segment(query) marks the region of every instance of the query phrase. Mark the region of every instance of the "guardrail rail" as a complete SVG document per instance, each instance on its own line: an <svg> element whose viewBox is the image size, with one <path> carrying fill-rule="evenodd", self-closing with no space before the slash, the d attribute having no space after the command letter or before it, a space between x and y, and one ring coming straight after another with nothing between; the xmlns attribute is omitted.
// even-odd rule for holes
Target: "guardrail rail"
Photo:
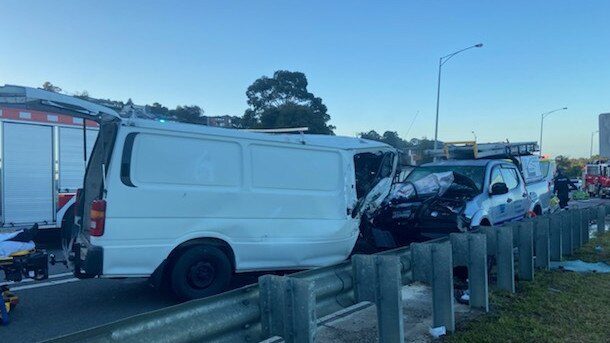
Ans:
<svg viewBox="0 0 610 343"><path fill-rule="evenodd" d="M452 234L448 237L422 243L413 243L409 246L372 255L354 255L352 259L336 265L314 269L285 276L266 275L259 278L258 284L247 286L212 297L192 301L132 317L113 323L50 340L56 343L83 342L259 342L279 335L288 343L314 342L318 319L364 301L376 304L379 342L405 342L401 293L402 286L419 280L432 286L433 327L443 326L450 332L455 331L453 267L462 266L467 268L471 307L489 311L488 261L496 261L496 288L515 293L515 275L520 280L533 280L536 268L549 270L550 261L560 261L588 241L590 236L590 223L596 221L599 235L605 231L606 216L610 211L610 206L597 206L583 209L573 209L499 226L482 227L472 232ZM515 258L518 266L515 271Z"/></svg>

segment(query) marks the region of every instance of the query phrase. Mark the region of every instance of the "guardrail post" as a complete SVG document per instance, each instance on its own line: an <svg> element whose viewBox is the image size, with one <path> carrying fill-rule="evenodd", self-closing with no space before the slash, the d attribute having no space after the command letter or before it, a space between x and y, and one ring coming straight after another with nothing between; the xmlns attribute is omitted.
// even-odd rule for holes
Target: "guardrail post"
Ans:
<svg viewBox="0 0 610 343"><path fill-rule="evenodd" d="M550 235L549 231L550 227L550 218L547 216L537 217L533 222L535 226L535 267L544 269L548 270L550 263Z"/></svg>
<svg viewBox="0 0 610 343"><path fill-rule="evenodd" d="M604 233L605 231L606 211L606 210L605 206L598 206L597 211L597 234L600 235Z"/></svg>
<svg viewBox="0 0 610 343"><path fill-rule="evenodd" d="M290 278L285 276L265 275L259 278L262 334L265 339L275 336L280 336L288 343L314 342L316 330L316 322L314 282L303 279Z"/></svg>
<svg viewBox="0 0 610 343"><path fill-rule="evenodd" d="M451 233L450 238L452 249L453 266L466 266L468 269L468 283L470 295L469 304L471 308L475 308L484 309L487 313L489 309L488 285L487 264L487 247L485 234L463 233Z"/></svg>
<svg viewBox="0 0 610 343"><path fill-rule="evenodd" d="M585 208L581 210L581 245L582 245L586 244L589 240L589 233L590 229L589 229L591 221L590 218L591 218L591 214L592 208Z"/></svg>
<svg viewBox="0 0 610 343"><path fill-rule="evenodd" d="M485 234L486 238L487 254L487 258L489 261L489 257L495 257L497 253L496 254L497 248L497 230L495 227L487 226L481 226L479 230L483 234Z"/></svg>
<svg viewBox="0 0 610 343"><path fill-rule="evenodd" d="M530 281L534 279L534 239L533 220L524 220L518 224L518 230L519 240L518 244L519 260L519 279Z"/></svg>
<svg viewBox="0 0 610 343"><path fill-rule="evenodd" d="M513 243L513 225L508 225L497 228L497 284L498 288L509 291L515 293L514 268Z"/></svg>
<svg viewBox="0 0 610 343"><path fill-rule="evenodd" d="M563 240L562 221L562 214L553 214L549 216L549 225L550 247L550 261L561 261L562 257Z"/></svg>
<svg viewBox="0 0 610 343"><path fill-rule="evenodd" d="M378 324L378 337L380 343L385 343L404 342L404 329L401 290L402 286L401 282L400 259L398 256L368 255L356 255L352 257L352 264L354 279L354 293L357 302L368 301L376 305Z"/></svg>
<svg viewBox="0 0 610 343"><path fill-rule="evenodd" d="M578 249L582 244L581 237L582 239L581 228L582 224L581 215L581 209L574 209L569 211L571 213L572 233L572 252Z"/></svg>
<svg viewBox="0 0 610 343"><path fill-rule="evenodd" d="M563 245L562 250L563 256L567 255L571 255L573 250L573 245L572 240L573 242L572 226L573 226L571 209L565 212L562 212L561 216L562 220L562 243Z"/></svg>
<svg viewBox="0 0 610 343"><path fill-rule="evenodd" d="M413 277L414 281L430 282L432 286L433 306L433 327L445 326L448 332L454 332L455 328L454 303L453 286L452 250L450 242L429 244L425 243L411 243Z"/></svg>

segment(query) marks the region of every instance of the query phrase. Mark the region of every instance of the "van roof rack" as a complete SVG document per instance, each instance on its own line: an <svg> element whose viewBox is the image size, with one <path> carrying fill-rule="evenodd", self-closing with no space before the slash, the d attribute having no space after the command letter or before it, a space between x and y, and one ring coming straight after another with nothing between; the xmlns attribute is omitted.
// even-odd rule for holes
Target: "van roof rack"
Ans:
<svg viewBox="0 0 610 343"><path fill-rule="evenodd" d="M244 131L258 132L265 133L300 133L308 131L310 129L307 127L295 127L293 128L279 128L263 129L265 128L257 129L241 129Z"/></svg>
<svg viewBox="0 0 610 343"><path fill-rule="evenodd" d="M443 157L447 159L472 159L495 158L512 158L518 156L532 155L539 150L537 142L533 141L529 142L516 142L478 143L475 141L458 141L454 142L446 142L442 149L429 150L432 157Z"/></svg>

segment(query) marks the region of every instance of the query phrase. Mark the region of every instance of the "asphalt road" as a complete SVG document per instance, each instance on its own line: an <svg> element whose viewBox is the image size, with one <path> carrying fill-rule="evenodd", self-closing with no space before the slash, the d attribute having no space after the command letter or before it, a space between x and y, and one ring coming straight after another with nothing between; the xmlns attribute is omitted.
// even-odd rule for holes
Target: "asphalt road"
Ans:
<svg viewBox="0 0 610 343"><path fill-rule="evenodd" d="M11 324L0 327L0 343L22 342L38 342L101 325L146 312L174 305L176 301L169 295L152 288L146 279L98 279L80 280L74 279L67 269L62 264L50 267L50 279L40 282L24 282L12 285L12 290L20 297L20 302L16 309L10 313ZM241 277L234 283L235 288L256 281L257 275L250 274ZM587 207L598 204L604 200L593 199L585 201L572 202L570 206ZM58 247L47 246L47 250L61 257Z"/></svg>

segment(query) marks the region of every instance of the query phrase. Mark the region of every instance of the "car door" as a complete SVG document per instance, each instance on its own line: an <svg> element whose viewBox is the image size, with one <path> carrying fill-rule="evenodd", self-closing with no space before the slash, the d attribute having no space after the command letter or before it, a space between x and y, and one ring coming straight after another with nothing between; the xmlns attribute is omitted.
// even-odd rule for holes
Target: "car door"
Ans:
<svg viewBox="0 0 610 343"><path fill-rule="evenodd" d="M506 194L490 195L490 200L491 206L490 210L491 218L490 218L493 225L501 223L509 219L508 206L512 200L508 201L510 192ZM499 183L505 183L501 170L501 166L497 166L491 169L490 176L490 181L489 190L491 190L494 184Z"/></svg>
<svg viewBox="0 0 610 343"><path fill-rule="evenodd" d="M504 220L517 220L522 218L526 215L529 208L529 201L527 197L527 192L525 185L516 168L509 166L503 166L501 169L501 173L509 191L507 201L507 218Z"/></svg>

